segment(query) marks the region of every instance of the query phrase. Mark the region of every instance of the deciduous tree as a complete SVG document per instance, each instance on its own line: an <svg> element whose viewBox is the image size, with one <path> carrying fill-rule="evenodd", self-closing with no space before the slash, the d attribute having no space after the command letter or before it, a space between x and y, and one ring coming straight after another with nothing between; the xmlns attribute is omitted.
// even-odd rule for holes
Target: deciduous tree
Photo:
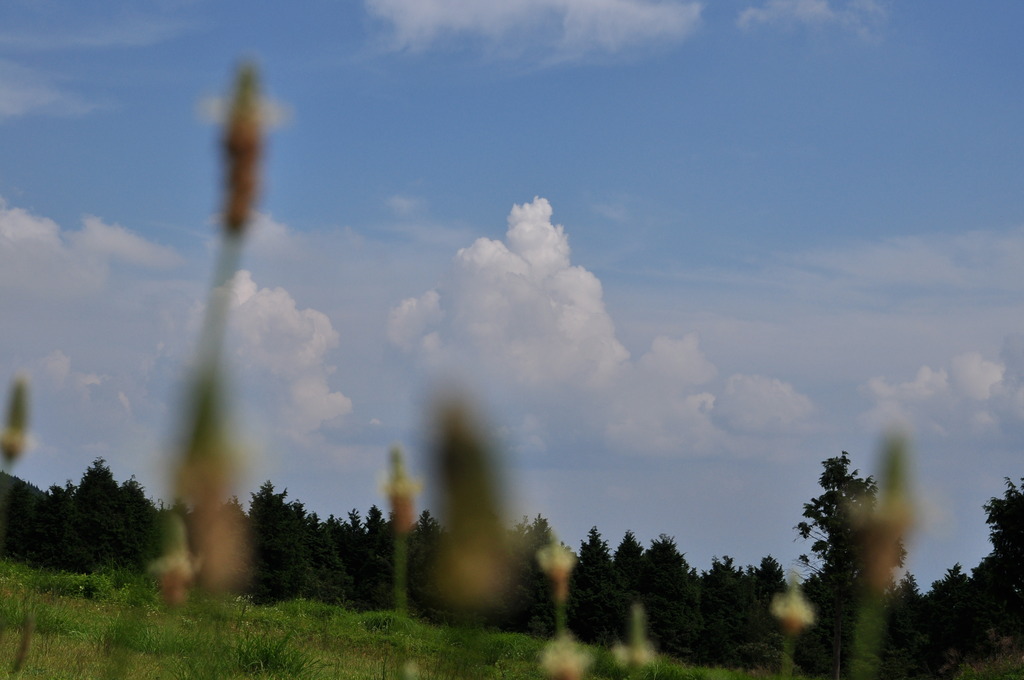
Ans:
<svg viewBox="0 0 1024 680"><path fill-rule="evenodd" d="M864 512L873 506L878 487L872 477L859 477L859 470L850 470L850 455L845 451L839 456L825 460L819 482L824 492L804 505L803 520L795 527L803 539L812 541L810 554L803 555L799 558L803 565L821 578L824 585L832 592L832 675L835 680L840 680L843 639L843 623L849 604L855 596L863 568L861 540L853 521L853 515Z"/></svg>

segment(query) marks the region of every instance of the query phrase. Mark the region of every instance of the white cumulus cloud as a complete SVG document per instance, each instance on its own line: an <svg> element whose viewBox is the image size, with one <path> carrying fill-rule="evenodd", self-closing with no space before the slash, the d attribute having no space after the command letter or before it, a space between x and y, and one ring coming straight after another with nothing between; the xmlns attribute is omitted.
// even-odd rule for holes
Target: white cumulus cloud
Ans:
<svg viewBox="0 0 1024 680"><path fill-rule="evenodd" d="M746 375L736 374L728 379L723 392L716 404L715 414L723 419L732 428L747 432L783 431L806 420L814 410L810 399L796 390L793 385L778 379L757 375Z"/></svg>
<svg viewBox="0 0 1024 680"><path fill-rule="evenodd" d="M443 320L447 322L443 332L460 346L453 358L461 362L470 359L490 366L516 382L531 384L570 380L595 383L607 380L630 355L616 338L613 324L605 309L601 284L590 271L570 264L568 239L562 227L551 223L552 208L547 200L538 197L532 203L514 206L508 220L506 242L483 238L457 252L448 282L443 291L430 291L417 299L407 300L391 311L388 333L393 342L407 349L420 342Z"/></svg>
<svg viewBox="0 0 1024 680"><path fill-rule="evenodd" d="M392 309L389 315L387 331L388 339L394 344L405 350L412 350L417 341L422 342L425 329L438 323L442 317L442 312L440 306L440 294L435 290L429 290L418 298L408 298Z"/></svg>
<svg viewBox="0 0 1024 680"><path fill-rule="evenodd" d="M1008 336L999 359L989 359L974 351L958 354L949 360L948 365L937 368L921 365L913 379L898 383L878 376L869 380L862 390L874 403L862 418L874 427L886 427L895 424L910 427L920 431L946 436L962 433L986 433L994 435L1014 431L1024 425L1024 362L1020 361L1022 342L1021 336Z"/></svg>
<svg viewBox="0 0 1024 680"><path fill-rule="evenodd" d="M339 335L326 315L315 309L299 309L293 297L284 288L260 288L247 270L240 270L232 281L233 306L231 320L234 340L231 344L236 355L248 369L267 373L286 387L287 399L276 405L287 420L290 435L302 437L351 412L353 401L342 393L330 389L327 379L335 368L327 362L327 354L339 345Z"/></svg>
<svg viewBox="0 0 1024 680"><path fill-rule="evenodd" d="M719 369L704 355L695 332L676 338L659 334L647 351L634 361L616 335L615 325L604 304L602 284L592 272L572 262L568 237L563 226L552 223L552 208L548 201L540 197L511 209L504 241L482 238L457 252L449 272L437 288L404 300L392 308L387 329L390 342L436 373L448 371L473 380L499 382L499 393L520 395L531 427L518 432L531 450L550 449L542 438L578 427L596 433L617 450L663 454L709 451L728 434L720 425L742 432L783 433L801 424L812 411L811 401L789 384L771 378L734 376L723 386L715 384ZM721 399L726 406L721 418L714 418Z"/></svg>
<svg viewBox="0 0 1024 680"><path fill-rule="evenodd" d="M22 208L11 207L0 197L0 286L9 290L19 290L37 296L55 295L76 296L98 289L106 279L111 263L118 262L151 268L167 268L182 264L182 258L171 248L153 243L119 225L109 225L95 217L83 217L83 229L72 232L64 230L53 220L35 215Z"/></svg>
<svg viewBox="0 0 1024 680"><path fill-rule="evenodd" d="M149 242L119 225L108 225L99 218L87 215L83 220L83 229L70 235L70 240L74 246L83 252L105 259L116 259L127 263L158 268L172 267L182 263L182 259L173 249Z"/></svg>

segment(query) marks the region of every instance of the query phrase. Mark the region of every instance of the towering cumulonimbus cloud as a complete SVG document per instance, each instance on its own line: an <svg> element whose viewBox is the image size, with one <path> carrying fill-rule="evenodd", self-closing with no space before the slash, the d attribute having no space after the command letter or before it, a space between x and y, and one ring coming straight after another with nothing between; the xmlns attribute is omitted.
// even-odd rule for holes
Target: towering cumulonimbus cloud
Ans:
<svg viewBox="0 0 1024 680"><path fill-rule="evenodd" d="M547 199L537 198L531 203L512 207L505 242L481 237L470 246L458 251L443 287L403 301L390 312L388 333L393 343L432 361L474 361L514 382L534 385L571 380L593 385L609 380L630 356L616 337L613 323L604 306L601 284L591 272L571 264L569 242L562 226L551 224L552 209Z"/></svg>
<svg viewBox="0 0 1024 680"><path fill-rule="evenodd" d="M611 446L661 454L684 451L708 451L726 435L722 428L751 432L779 433L798 426L814 409L809 399L781 380L735 374L715 394L713 387L719 371L701 350L697 333L678 338L655 336L648 351L635 360L617 336L614 323L604 304L602 284L592 272L572 262L568 237L563 226L552 223L552 207L546 199L537 197L532 202L512 207L504 240L479 238L469 246L458 250L441 284L419 296L401 301L389 313L388 335L392 344L435 373L452 372L479 382L501 383L503 393L516 392L524 403L524 435L543 449L539 433L570 429L565 423L575 423L598 434Z"/></svg>

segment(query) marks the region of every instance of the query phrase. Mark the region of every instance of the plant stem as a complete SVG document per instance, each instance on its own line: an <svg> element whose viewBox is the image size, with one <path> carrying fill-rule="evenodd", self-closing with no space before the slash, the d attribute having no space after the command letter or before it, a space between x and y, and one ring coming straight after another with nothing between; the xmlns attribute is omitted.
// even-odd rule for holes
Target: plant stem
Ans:
<svg viewBox="0 0 1024 680"><path fill-rule="evenodd" d="M796 635L785 635L784 640L781 674L784 677L788 678L792 677L794 666L794 660Z"/></svg>
<svg viewBox="0 0 1024 680"><path fill-rule="evenodd" d="M407 593L408 537L405 532L399 531L394 534L394 602L396 613L403 617L407 615Z"/></svg>
<svg viewBox="0 0 1024 680"><path fill-rule="evenodd" d="M860 607L854 637L853 655L851 662L851 680L872 680L876 675L879 660L878 656L885 627L884 597L877 593L870 593L864 597Z"/></svg>
<svg viewBox="0 0 1024 680"><path fill-rule="evenodd" d="M556 638L561 636L567 632L567 627L566 604L563 600L562 602L556 602L555 609Z"/></svg>

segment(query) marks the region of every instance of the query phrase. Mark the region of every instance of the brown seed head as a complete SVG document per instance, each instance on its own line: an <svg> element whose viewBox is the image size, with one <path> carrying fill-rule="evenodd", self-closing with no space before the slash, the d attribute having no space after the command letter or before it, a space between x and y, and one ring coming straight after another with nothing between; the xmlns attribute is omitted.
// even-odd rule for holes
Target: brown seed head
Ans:
<svg viewBox="0 0 1024 680"><path fill-rule="evenodd" d="M229 112L223 143L226 166L226 200L224 210L224 222L229 234L238 235L242 233L247 222L258 191L259 175L259 164L262 148L262 132L257 71L252 64L244 64L239 70L236 80L233 99Z"/></svg>
<svg viewBox="0 0 1024 680"><path fill-rule="evenodd" d="M496 606L504 595L509 581L509 549L500 501L496 466L490 451L462 406L450 404L439 414L440 425L435 453L444 524L448 530L443 534L435 568L440 594L453 606L464 611L483 610Z"/></svg>
<svg viewBox="0 0 1024 680"><path fill-rule="evenodd" d="M410 477L406 472L401 449L394 446L391 451L391 467L389 477L382 487L383 492L388 498L391 506L393 530L399 535L406 535L411 531L415 523L414 510L414 504L415 496L420 492L422 485L419 480Z"/></svg>
<svg viewBox="0 0 1024 680"><path fill-rule="evenodd" d="M7 422L0 438L0 450L6 463L10 464L20 457L24 450L27 438L28 418L28 382L26 376L18 376L13 383L10 398Z"/></svg>
<svg viewBox="0 0 1024 680"><path fill-rule="evenodd" d="M902 565L904 554L903 541L914 522L912 504L908 487L906 442L902 437L894 435L887 439L883 453L883 471L880 482L879 494L876 506L864 516L854 518L859 524L863 539L865 562L865 579L869 588L880 595L889 586L895 569Z"/></svg>

